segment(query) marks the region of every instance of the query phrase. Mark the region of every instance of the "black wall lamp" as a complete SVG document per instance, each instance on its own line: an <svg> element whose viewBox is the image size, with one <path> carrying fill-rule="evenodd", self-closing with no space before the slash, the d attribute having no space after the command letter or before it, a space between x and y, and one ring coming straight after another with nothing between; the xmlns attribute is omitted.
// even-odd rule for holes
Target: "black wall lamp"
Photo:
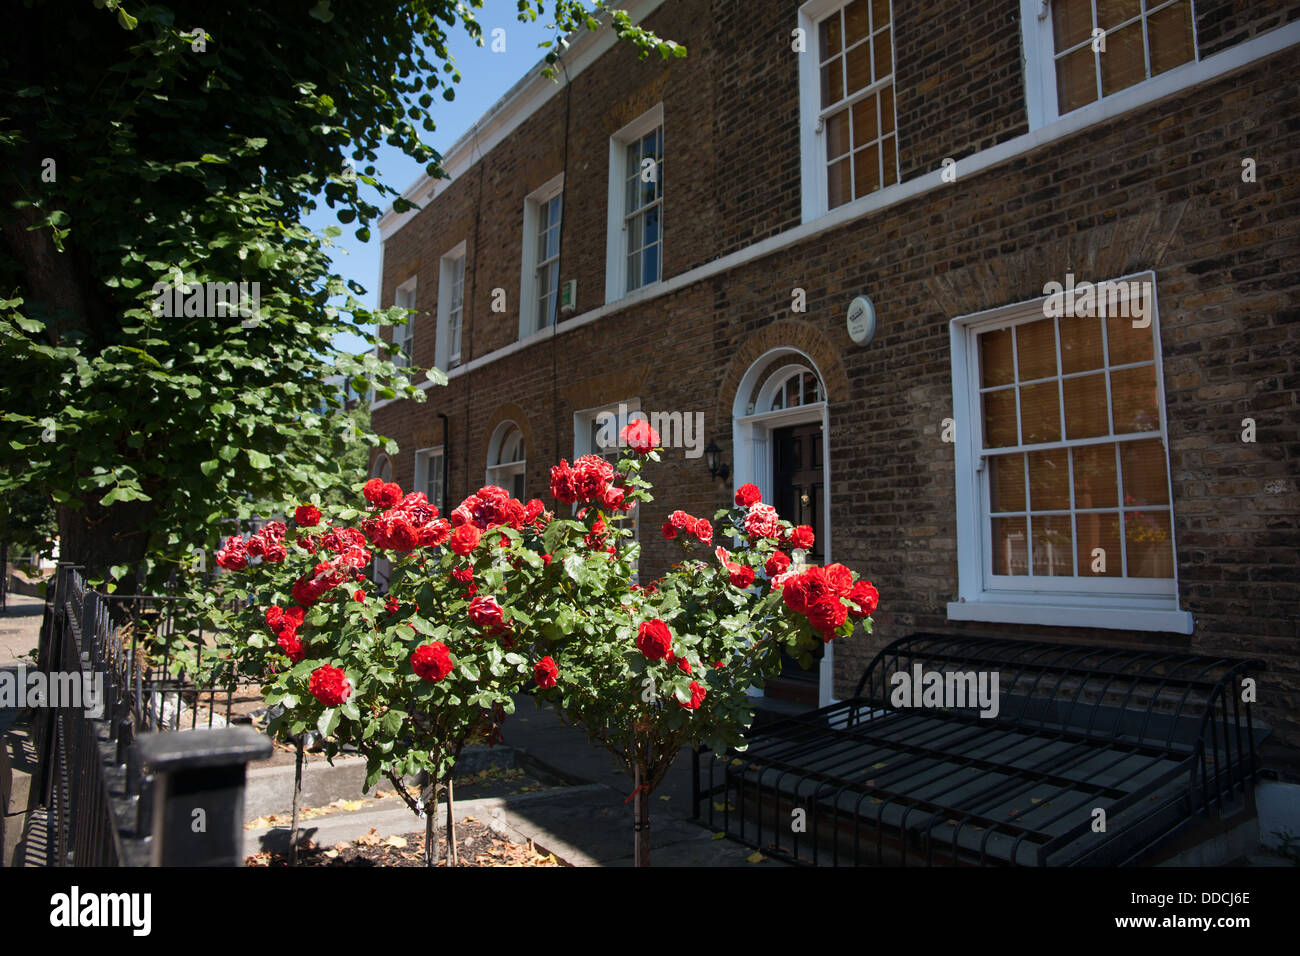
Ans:
<svg viewBox="0 0 1300 956"><path fill-rule="evenodd" d="M726 463L720 461L721 449L711 440L705 449L706 460L712 479L720 478L725 481L730 475L730 466Z"/></svg>

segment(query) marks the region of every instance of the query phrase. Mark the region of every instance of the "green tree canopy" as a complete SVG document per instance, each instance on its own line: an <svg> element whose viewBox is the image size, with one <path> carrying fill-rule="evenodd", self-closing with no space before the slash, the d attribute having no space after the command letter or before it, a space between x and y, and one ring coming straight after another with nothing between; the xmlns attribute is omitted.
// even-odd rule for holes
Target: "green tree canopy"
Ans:
<svg viewBox="0 0 1300 956"><path fill-rule="evenodd" d="M0 52L0 262L0 492L35 487L57 504L63 556L116 578L140 563L160 575L193 547L213 544L227 516L249 517L257 501L321 491L357 480L347 450L384 441L349 416L318 414L335 393L326 376L342 372L364 393L422 399L417 369L396 367L374 354L340 354L330 343L344 330L377 345L371 326L405 321L401 310L371 311L358 299L366 290L331 271L329 246L339 227L317 236L300 221L323 200L363 242L388 196L398 212L410 207L374 166L380 144L395 145L441 176L440 156L422 142L438 98L451 99L460 76L448 55L448 32L462 27L481 40L475 0L368 0L363 4L305 0L146 3L129 0L26 0L5 10L9 41ZM682 56L686 50L632 25L625 14L579 0L555 0L549 5L560 35L608 22L643 55ZM222 295L241 288L257 297L242 312L223 309ZM545 0L517 0L520 20L547 14Z"/></svg>

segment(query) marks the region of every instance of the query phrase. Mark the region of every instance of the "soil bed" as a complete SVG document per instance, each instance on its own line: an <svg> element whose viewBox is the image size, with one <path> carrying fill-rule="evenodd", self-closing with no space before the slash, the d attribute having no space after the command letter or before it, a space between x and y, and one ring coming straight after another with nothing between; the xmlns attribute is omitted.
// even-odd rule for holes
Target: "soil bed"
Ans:
<svg viewBox="0 0 1300 956"><path fill-rule="evenodd" d="M306 840L299 849L298 866L389 867L423 867L424 836L422 831L387 837L380 836L372 829L370 833L354 841L338 843L331 847L320 847ZM485 824L471 816L457 822L456 831L460 866L481 867L558 867L567 865L551 854L541 852L531 844L517 844L503 838ZM283 867L288 865L286 855L264 851L246 858L245 865L252 867ZM445 866L445 835L439 832L437 836L438 866Z"/></svg>

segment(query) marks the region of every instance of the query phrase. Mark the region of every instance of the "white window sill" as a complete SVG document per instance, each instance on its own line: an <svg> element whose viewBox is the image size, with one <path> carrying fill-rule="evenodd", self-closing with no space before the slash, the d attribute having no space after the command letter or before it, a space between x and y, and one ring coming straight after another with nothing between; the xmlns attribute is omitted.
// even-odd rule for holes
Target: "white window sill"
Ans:
<svg viewBox="0 0 1300 956"><path fill-rule="evenodd" d="M1060 603L1018 602L1002 600L987 600L951 602L947 605L948 620L1115 629L1192 634L1194 621L1191 613L1157 605L1142 606L1134 602L1121 606L1116 600L1103 607L1100 602L1107 599L1098 597L1098 603L1083 605Z"/></svg>

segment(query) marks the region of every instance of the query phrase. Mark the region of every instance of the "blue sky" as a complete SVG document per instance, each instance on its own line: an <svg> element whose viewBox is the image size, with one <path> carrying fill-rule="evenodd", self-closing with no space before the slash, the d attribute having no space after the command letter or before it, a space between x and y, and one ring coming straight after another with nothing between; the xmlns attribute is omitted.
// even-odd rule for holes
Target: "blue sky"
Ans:
<svg viewBox="0 0 1300 956"><path fill-rule="evenodd" d="M454 101L436 100L431 110L437 130L422 133L425 142L443 153L484 113L548 52L537 45L556 36L556 30L547 28L549 17L539 17L536 22L524 24L513 18L517 8L512 0L488 0L476 15L483 29L484 46L480 47L460 27L450 36L449 49L461 74ZM346 279L358 281L367 291L362 300L373 307L378 305L379 229L374 224L370 241L363 244L354 237L355 224L344 227L333 251L334 268ZM394 147L381 146L376 164L379 179L402 192L422 174L422 166ZM303 223L317 232L332 224L338 225L334 210L322 203ZM335 345L346 351L361 351L364 347L363 339L350 335L341 335L335 338ZM492 49L494 28L504 29L504 51L495 53Z"/></svg>

